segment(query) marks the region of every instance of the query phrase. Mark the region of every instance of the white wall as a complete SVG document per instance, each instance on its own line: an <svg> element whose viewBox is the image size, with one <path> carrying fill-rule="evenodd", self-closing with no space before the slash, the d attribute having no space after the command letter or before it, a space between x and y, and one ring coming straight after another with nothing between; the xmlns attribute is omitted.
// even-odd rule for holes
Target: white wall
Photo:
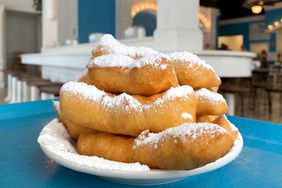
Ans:
<svg viewBox="0 0 282 188"><path fill-rule="evenodd" d="M0 0L0 5L4 5L6 9L11 10L27 12L35 12L32 6L33 2L33 0Z"/></svg>
<svg viewBox="0 0 282 188"><path fill-rule="evenodd" d="M131 9L132 6L135 2L135 0L116 0L115 19L115 28L116 38L121 39L125 38L124 37L124 32L128 27L132 26Z"/></svg>
<svg viewBox="0 0 282 188"><path fill-rule="evenodd" d="M58 15L59 19L61 19L59 23L59 42L60 44L64 44L66 39L77 39L78 29L78 4L77 0L57 0L59 3L59 11Z"/></svg>
<svg viewBox="0 0 282 188"><path fill-rule="evenodd" d="M7 47L6 42L8 41L7 37L6 24L6 15L7 11L19 12L24 13L32 13L33 16L37 16L38 18L38 15L32 6L33 2L33 0L0 0L0 87L4 86L4 70L6 69L7 65L6 55L7 51L6 47ZM37 44L36 46L41 45L41 41L38 41L39 38L41 38L39 35L37 39L34 39L37 36L33 36L33 41L36 40ZM16 39L12 37L9 39L9 43L13 44L13 43ZM37 30L41 33L41 25L36 25L38 26L35 26ZM24 23L19 22L19 24L24 28L28 26L23 24ZM10 34L15 33L14 30L9 30ZM29 45L27 44L23 44L19 43L22 45ZM25 37L21 38L19 39L25 39L23 38ZM27 43L29 42L31 41L27 41Z"/></svg>
<svg viewBox="0 0 282 188"><path fill-rule="evenodd" d="M240 51L241 51L241 47L243 43L243 35L234 35L230 36L219 36L218 39L218 44L219 46L217 47L220 47L222 43L226 44L228 46L229 50Z"/></svg>
<svg viewBox="0 0 282 188"><path fill-rule="evenodd" d="M0 87L3 87L4 85L4 74L3 70L5 70L5 64L6 66L5 58L6 60L5 51L6 53L5 48L5 30L1 28L4 28L5 26L5 10L4 6L0 5L0 82Z"/></svg>
<svg viewBox="0 0 282 188"><path fill-rule="evenodd" d="M216 49L216 42L217 38L216 34L217 30L217 16L219 16L219 10L215 8L207 7L200 7L200 8L199 12L207 18L206 23L207 28L205 27L203 31L203 36L204 36L203 40L204 44L203 44L204 46L209 45L211 49Z"/></svg>

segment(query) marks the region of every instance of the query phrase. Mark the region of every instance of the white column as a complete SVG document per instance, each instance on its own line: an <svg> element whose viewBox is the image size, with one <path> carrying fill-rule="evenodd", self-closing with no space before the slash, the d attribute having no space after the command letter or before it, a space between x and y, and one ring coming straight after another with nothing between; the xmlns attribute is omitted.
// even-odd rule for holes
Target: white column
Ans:
<svg viewBox="0 0 282 188"><path fill-rule="evenodd" d="M231 115L235 115L235 95L231 93L225 93L224 96L226 100L226 102L228 106L229 109L228 114Z"/></svg>
<svg viewBox="0 0 282 188"><path fill-rule="evenodd" d="M50 47L55 46L59 43L58 38L58 29L57 10L58 2L57 2L54 0L43 0L42 3L42 44L43 48L46 47Z"/></svg>
<svg viewBox="0 0 282 188"><path fill-rule="evenodd" d="M4 71L6 68L6 55L5 46L6 48L5 33L6 28L5 25L5 7L1 5L0 6L0 87L4 87L5 83L4 76Z"/></svg>
<svg viewBox="0 0 282 188"><path fill-rule="evenodd" d="M156 44L156 49L163 51L189 50L190 51L199 51L203 49L203 38L202 33L199 27L198 13L199 7L199 0L179 0L175 1L169 0L158 0L157 26L154 36Z"/></svg>
<svg viewBox="0 0 282 188"><path fill-rule="evenodd" d="M131 0L116 0L115 3L115 28L116 38L121 39L125 38L124 37L124 32L128 27L132 26L131 10L131 6L133 5L135 1Z"/></svg>
<svg viewBox="0 0 282 188"><path fill-rule="evenodd" d="M64 45L67 39L72 39L72 40L77 38L77 34L78 26L77 27L78 19L78 9L77 0L43 0L42 5L43 5L42 16L42 43L43 47L42 50L59 45Z"/></svg>
<svg viewBox="0 0 282 188"><path fill-rule="evenodd" d="M204 36L203 41L204 39L203 44L204 46L208 44L209 44L211 49L216 49L216 44L217 36L216 38L217 27L216 21L217 23L217 16L219 16L219 12L220 13L218 9L210 7L200 7L200 13L202 17L200 17L200 21L201 21L203 25ZM201 20L202 18L202 21Z"/></svg>

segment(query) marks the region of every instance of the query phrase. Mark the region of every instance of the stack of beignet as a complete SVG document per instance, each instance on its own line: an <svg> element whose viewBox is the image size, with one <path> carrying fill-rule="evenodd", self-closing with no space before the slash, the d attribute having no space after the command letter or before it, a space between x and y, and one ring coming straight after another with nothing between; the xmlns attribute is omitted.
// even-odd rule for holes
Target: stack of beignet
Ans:
<svg viewBox="0 0 282 188"><path fill-rule="evenodd" d="M107 159L126 163L139 162L152 168L167 169L177 169L188 170L202 166L226 155L233 146L238 133L236 127L229 122L225 116L228 110L225 100L220 94L216 93L221 81L212 68L193 54L186 52L177 52L169 54L163 54L146 47L129 47L121 44L110 35L104 35L97 44L85 73L78 82L69 82L63 85L60 94L60 103L57 109L59 118L66 127L71 138L77 142L77 150L82 155L93 155Z"/></svg>

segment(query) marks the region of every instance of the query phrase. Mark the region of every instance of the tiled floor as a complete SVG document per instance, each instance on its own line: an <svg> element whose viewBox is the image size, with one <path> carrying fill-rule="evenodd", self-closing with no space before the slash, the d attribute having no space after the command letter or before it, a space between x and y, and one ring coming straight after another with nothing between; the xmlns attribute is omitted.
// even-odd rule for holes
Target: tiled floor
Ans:
<svg viewBox="0 0 282 188"><path fill-rule="evenodd" d="M282 124L282 112L280 113L279 109L280 107L282 111L282 106L279 105L279 95L277 94L273 95L273 99L272 115L269 115L268 111L268 107L266 99L265 93L260 93L258 97L257 98L257 103L256 108L260 110L256 110L256 113L254 113L254 109L252 109L252 105L250 96L245 96L244 99L244 112L243 116L248 118L259 119L259 120L270 121ZM0 104L4 104L4 99L6 95L6 90L2 88L0 88ZM239 105L236 105L236 115L237 113L239 117L243 115L240 114L241 110Z"/></svg>

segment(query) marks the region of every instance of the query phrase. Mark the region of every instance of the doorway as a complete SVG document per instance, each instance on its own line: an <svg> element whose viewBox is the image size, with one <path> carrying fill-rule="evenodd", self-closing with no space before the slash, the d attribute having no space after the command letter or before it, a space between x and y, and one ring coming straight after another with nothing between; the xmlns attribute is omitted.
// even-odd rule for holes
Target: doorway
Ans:
<svg viewBox="0 0 282 188"><path fill-rule="evenodd" d="M6 22L5 26L6 32L6 69L11 70L13 66L15 57L16 54L25 53L35 53L40 52L41 44L41 15L36 13L31 13L15 11L7 10L6 13ZM26 71L32 71L31 69Z"/></svg>

